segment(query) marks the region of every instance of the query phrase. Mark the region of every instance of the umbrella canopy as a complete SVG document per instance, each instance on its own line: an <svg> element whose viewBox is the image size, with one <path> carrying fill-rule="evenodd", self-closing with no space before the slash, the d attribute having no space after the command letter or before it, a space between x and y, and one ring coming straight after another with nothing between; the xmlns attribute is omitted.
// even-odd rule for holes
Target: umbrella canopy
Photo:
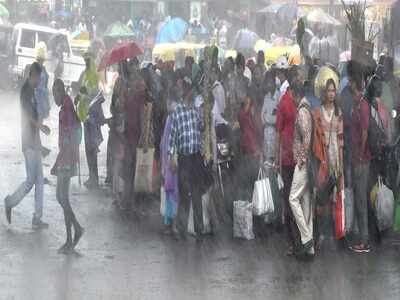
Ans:
<svg viewBox="0 0 400 300"><path fill-rule="evenodd" d="M339 26L341 25L341 23L333 17L319 8L317 8L308 13L306 19L308 22L324 24L328 25Z"/></svg>
<svg viewBox="0 0 400 300"><path fill-rule="evenodd" d="M237 33L234 39L233 48L237 50L246 49L254 49L254 47L256 43L259 39L258 35L254 32L247 29L242 29L237 32Z"/></svg>
<svg viewBox="0 0 400 300"><path fill-rule="evenodd" d="M5 5L0 3L0 17L4 17L8 18L10 15L8 9L4 6Z"/></svg>
<svg viewBox="0 0 400 300"><path fill-rule="evenodd" d="M143 49L133 42L127 42L119 45L115 47L108 53L104 55L98 67L99 71L103 70L109 66L115 64L116 64L124 60L133 58L138 56L144 53Z"/></svg>
<svg viewBox="0 0 400 300"><path fill-rule="evenodd" d="M180 18L173 18L173 19L163 25L160 29L157 36L156 40L156 44L165 43L171 43L178 42L183 40L186 34L188 27L188 26L187 22L186 22Z"/></svg>
<svg viewBox="0 0 400 300"><path fill-rule="evenodd" d="M64 9L60 10L56 12L55 13L55 17L69 18L72 17L72 13L71 12Z"/></svg>
<svg viewBox="0 0 400 300"><path fill-rule="evenodd" d="M118 21L110 25L107 29L104 35L106 37L116 38L123 37L130 37L134 36L134 33L130 27Z"/></svg>
<svg viewBox="0 0 400 300"><path fill-rule="evenodd" d="M276 14L280 18L283 20L286 18L288 18L292 19L297 17L301 17L305 16L305 13L303 9L294 4L288 3L273 3L269 5L258 11L258 13L267 14Z"/></svg>

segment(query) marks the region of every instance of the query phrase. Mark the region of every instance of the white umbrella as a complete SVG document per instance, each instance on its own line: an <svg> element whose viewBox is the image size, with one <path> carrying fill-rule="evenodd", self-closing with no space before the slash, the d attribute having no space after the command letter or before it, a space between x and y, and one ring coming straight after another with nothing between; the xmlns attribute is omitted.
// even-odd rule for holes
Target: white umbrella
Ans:
<svg viewBox="0 0 400 300"><path fill-rule="evenodd" d="M340 22L330 15L319 8L317 8L308 13L306 19L309 22L324 24L336 26L340 26L341 24Z"/></svg>

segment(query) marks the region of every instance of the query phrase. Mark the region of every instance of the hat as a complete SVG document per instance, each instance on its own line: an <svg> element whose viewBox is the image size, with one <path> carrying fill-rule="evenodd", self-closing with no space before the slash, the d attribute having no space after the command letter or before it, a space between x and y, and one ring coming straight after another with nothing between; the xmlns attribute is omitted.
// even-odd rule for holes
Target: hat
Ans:
<svg viewBox="0 0 400 300"><path fill-rule="evenodd" d="M93 53L89 51L87 51L83 54L83 58L85 59L94 58L95 57Z"/></svg>
<svg viewBox="0 0 400 300"><path fill-rule="evenodd" d="M47 52L47 48L46 44L42 41L38 43L35 49L36 55L36 59L39 60L46 60Z"/></svg>
<svg viewBox="0 0 400 300"><path fill-rule="evenodd" d="M288 59L284 56L281 56L277 59L276 64L276 68L279 69L288 69L289 67Z"/></svg>

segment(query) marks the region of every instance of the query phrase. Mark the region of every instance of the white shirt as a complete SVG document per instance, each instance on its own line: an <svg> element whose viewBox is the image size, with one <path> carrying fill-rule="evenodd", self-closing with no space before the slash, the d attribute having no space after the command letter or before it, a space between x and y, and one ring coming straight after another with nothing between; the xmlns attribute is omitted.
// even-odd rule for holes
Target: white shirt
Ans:
<svg viewBox="0 0 400 300"><path fill-rule="evenodd" d="M222 116L224 112L226 107L225 96L225 92L223 87L219 81L216 81L213 86L212 91L214 99L214 105L212 111L213 116L214 120L214 126L217 126L223 124L228 124L228 122Z"/></svg>

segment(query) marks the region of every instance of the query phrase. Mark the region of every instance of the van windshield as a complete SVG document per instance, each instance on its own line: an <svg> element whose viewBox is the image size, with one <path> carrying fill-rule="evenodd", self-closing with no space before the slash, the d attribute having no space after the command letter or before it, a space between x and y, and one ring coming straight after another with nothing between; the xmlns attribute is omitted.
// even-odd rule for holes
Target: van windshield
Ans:
<svg viewBox="0 0 400 300"><path fill-rule="evenodd" d="M62 34L55 34L44 32L38 32L38 42L39 42L43 41L47 46L49 51L53 52L53 53L58 51L61 52L65 53L69 53L69 46L68 41L66 35Z"/></svg>

